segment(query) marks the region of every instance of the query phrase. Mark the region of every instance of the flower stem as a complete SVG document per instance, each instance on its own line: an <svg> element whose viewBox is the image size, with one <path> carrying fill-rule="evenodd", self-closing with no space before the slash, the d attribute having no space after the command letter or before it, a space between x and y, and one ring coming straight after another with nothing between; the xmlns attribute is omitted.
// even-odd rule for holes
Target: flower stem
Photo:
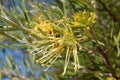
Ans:
<svg viewBox="0 0 120 80"><path fill-rule="evenodd" d="M118 76L117 78L117 75L114 70L113 66L112 66L106 53L101 52L100 54L102 55L105 60L106 64L110 71L112 75L116 80L120 80Z"/></svg>

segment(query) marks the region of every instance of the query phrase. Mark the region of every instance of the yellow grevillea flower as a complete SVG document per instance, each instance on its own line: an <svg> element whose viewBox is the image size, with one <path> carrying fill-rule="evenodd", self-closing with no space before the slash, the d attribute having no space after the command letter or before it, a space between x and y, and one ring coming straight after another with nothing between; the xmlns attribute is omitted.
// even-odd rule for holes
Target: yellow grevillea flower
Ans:
<svg viewBox="0 0 120 80"><path fill-rule="evenodd" d="M47 21L43 20L45 21L41 21L40 23L34 23L35 26L34 29L32 29L31 33L39 33L37 34L42 35L42 33L45 34L51 34L53 30L52 29L51 24L52 26L51 22ZM41 32L41 33L40 34L40 32Z"/></svg>
<svg viewBox="0 0 120 80"><path fill-rule="evenodd" d="M73 25L76 27L81 27L79 26L85 27L89 25L91 25L95 23L96 15L96 13L94 12L85 11L81 12L77 12L73 17Z"/></svg>
<svg viewBox="0 0 120 80"><path fill-rule="evenodd" d="M51 23L46 21L41 21L40 24L38 24L37 23L36 28L40 29L47 34L50 34L52 32Z"/></svg>
<svg viewBox="0 0 120 80"><path fill-rule="evenodd" d="M78 56L78 49L81 49L81 44L80 46L79 40L80 42L84 39L86 39L86 36L82 36L80 33L78 34L79 31L76 32L73 28L71 24L71 23L75 22L73 23L77 23L73 25L76 26L86 26L87 29L89 29L89 25L87 24L94 23L95 15L96 14L92 14L92 16L89 12L85 11L84 12L80 12L75 14L73 18L75 19L73 20L71 19L66 17L62 19L58 20L54 20L56 21L52 22L49 20L42 19L39 17L40 19L37 19L36 22L34 22L35 27L31 30L31 33L33 33L37 35L37 36L41 36L45 38L43 38L38 40L36 38L32 43L34 48L31 53L35 56L33 56L36 62L36 63L40 63L41 65L46 66L49 68L56 60L57 59L61 57L61 56L65 56L65 59L64 70L62 74L63 76L66 72L66 70L69 63L70 57L73 57L74 61L74 67L75 71L80 68Z"/></svg>

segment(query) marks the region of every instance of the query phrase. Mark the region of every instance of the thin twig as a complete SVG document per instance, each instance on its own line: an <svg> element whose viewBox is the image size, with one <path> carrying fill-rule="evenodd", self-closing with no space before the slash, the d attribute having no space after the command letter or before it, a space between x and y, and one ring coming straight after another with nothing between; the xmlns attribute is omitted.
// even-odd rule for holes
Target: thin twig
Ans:
<svg viewBox="0 0 120 80"><path fill-rule="evenodd" d="M105 60L106 64L110 71L112 75L116 80L120 80L119 76L118 78L117 75L114 70L113 66L111 64L107 54L102 52L99 53L103 56L103 57Z"/></svg>

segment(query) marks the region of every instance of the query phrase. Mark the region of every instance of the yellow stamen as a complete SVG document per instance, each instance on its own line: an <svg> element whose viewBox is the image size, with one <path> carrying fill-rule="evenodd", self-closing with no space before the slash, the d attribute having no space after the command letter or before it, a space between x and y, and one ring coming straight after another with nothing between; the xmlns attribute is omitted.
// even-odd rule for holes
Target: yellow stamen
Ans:
<svg viewBox="0 0 120 80"><path fill-rule="evenodd" d="M69 45L67 48L65 61L64 70L62 74L63 76L66 72L66 71L69 61L70 56L69 51Z"/></svg>

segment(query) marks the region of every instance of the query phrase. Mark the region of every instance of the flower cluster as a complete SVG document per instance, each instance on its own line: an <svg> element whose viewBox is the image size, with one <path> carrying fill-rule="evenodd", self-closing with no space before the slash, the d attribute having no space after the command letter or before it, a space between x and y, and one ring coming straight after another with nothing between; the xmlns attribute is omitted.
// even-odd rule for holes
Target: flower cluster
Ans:
<svg viewBox="0 0 120 80"><path fill-rule="evenodd" d="M31 33L36 35L42 38L43 39L36 39L31 43L35 46L31 53L34 55L35 56L33 56L36 62L36 63L40 63L41 65L46 66L49 68L56 60L57 59L62 57L60 56L65 56L65 61L63 75L65 74L67 67L69 63L70 57L73 57L74 61L74 67L75 71L80 68L78 54L78 48L81 48L79 41L82 37L83 40L85 36L78 37L79 34L75 34L75 29L72 28L82 26L86 27L91 25L95 23L96 14L95 13L91 13L86 11L82 12L79 12L74 15L72 19L66 17L62 19L52 21L47 19L47 20L41 18L43 17L38 17L36 21L35 19L34 25L35 25L31 31Z"/></svg>
<svg viewBox="0 0 120 80"><path fill-rule="evenodd" d="M83 12L77 12L73 17L74 21L73 24L75 27L79 27L80 26L85 27L95 23L96 13L94 12L85 11Z"/></svg>
<svg viewBox="0 0 120 80"><path fill-rule="evenodd" d="M34 27L31 32L33 34L35 34L41 37L42 36L45 34L47 34L47 35L52 33L52 30L53 32L51 25L52 27L52 23L48 20L46 20L42 19L41 15L39 18L34 20Z"/></svg>

